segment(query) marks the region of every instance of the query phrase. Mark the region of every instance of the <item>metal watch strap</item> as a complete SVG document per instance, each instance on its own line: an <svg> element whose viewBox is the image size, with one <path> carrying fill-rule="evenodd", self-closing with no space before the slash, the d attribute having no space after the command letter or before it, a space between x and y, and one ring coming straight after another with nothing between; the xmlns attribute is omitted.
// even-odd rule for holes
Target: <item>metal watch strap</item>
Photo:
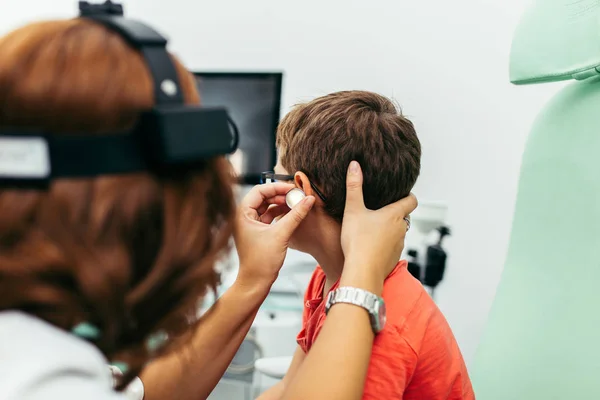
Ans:
<svg viewBox="0 0 600 400"><path fill-rule="evenodd" d="M376 307L379 297L374 294L362 289L350 287L341 287L335 290L334 290L329 293L330 298L328 300L326 304L327 312L331 306L337 303L349 303L366 309L371 314L376 313Z"/></svg>

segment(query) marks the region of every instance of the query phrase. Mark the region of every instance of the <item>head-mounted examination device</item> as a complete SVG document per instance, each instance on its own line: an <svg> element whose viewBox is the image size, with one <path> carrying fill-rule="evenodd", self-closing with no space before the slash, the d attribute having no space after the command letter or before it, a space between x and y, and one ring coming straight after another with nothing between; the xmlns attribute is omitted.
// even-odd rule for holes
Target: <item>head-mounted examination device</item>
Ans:
<svg viewBox="0 0 600 400"><path fill-rule="evenodd" d="M82 0L79 4L80 16L103 25L121 35L129 45L140 51L152 75L155 99L155 105L152 109L142 112L134 128L125 132L111 132L95 135L36 131L35 127L29 128L0 128L0 187L10 187L39 189L47 188L53 180L61 178L81 178L146 171L158 175L172 171L192 170L208 158L232 153L236 150L239 136L235 125L224 108L207 108L185 104L175 66L166 50L167 40L150 27L142 23L124 18L122 5L107 1L102 4L91 4Z"/></svg>

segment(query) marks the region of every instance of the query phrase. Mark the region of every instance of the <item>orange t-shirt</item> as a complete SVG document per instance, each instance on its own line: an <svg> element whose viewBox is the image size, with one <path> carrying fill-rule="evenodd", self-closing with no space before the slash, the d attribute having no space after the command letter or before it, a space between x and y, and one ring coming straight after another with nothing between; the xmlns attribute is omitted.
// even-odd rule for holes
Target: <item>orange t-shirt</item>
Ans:
<svg viewBox="0 0 600 400"><path fill-rule="evenodd" d="M383 295L386 305L387 320L383 331L376 336L374 343L362 400L394 400L398 399L433 400L449 399L454 400L473 400L475 397L463 358L450 327L441 312L419 282L407 271L407 261L401 261L385 281ZM326 278L322 269L318 266L313 274L305 296L303 319L303 328L297 338L298 343L305 353L309 351L321 329L326 317L324 308L323 291ZM338 286L339 282L333 286L332 290Z"/></svg>

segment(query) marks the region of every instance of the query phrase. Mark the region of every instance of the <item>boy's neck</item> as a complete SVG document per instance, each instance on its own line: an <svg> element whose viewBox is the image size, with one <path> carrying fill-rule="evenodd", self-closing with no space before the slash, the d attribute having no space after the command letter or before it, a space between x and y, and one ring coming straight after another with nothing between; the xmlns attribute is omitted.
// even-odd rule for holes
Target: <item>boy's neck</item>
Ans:
<svg viewBox="0 0 600 400"><path fill-rule="evenodd" d="M326 280L324 290L325 295L341 276L344 264L344 255L340 244L341 226L335 226L331 226L320 232L310 253L316 260L326 275Z"/></svg>

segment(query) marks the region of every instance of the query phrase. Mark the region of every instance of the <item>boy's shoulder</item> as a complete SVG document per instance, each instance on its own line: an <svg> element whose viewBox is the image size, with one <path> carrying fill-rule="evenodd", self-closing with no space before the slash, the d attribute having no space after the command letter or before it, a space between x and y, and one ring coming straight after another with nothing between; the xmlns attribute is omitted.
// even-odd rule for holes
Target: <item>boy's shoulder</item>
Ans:
<svg viewBox="0 0 600 400"><path fill-rule="evenodd" d="M408 270L406 261L401 261L390 275L389 275L384 284L383 297L386 304L387 324L394 325L396 330L403 331L406 324L414 328L416 323L426 325L427 320L438 311L437 307L420 282L412 276Z"/></svg>
<svg viewBox="0 0 600 400"><path fill-rule="evenodd" d="M393 304L400 303L408 307L419 299L423 294L427 294L424 289L422 284L409 273L408 268L408 262L405 260L401 260L387 278L384 283L384 288L382 296L386 300L386 305L389 303Z"/></svg>
<svg viewBox="0 0 600 400"><path fill-rule="evenodd" d="M383 296L386 306L386 326L410 345L415 352L419 354L426 338L434 334L454 338L451 330L444 316L421 283L410 274L404 262L398 266L385 282ZM441 341L438 345L443 346L445 342Z"/></svg>

